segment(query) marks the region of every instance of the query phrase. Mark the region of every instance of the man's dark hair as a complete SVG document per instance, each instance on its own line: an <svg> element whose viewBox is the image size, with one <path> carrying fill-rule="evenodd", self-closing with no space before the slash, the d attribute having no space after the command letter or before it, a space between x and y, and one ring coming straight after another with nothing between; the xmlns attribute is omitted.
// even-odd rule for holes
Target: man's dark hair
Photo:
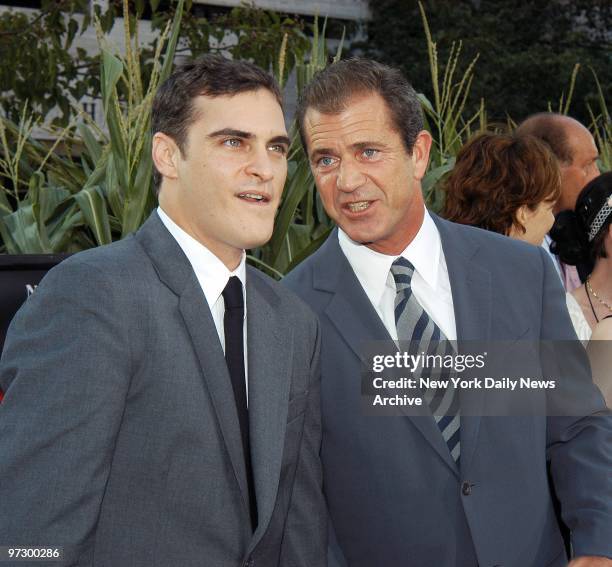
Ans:
<svg viewBox="0 0 612 567"><path fill-rule="evenodd" d="M377 93L385 102L389 111L393 127L400 135L408 153L412 155L412 150L418 134L424 127L422 108L416 92L399 70L369 59L355 58L334 63L318 72L303 91L297 110L297 118L300 135L304 149L308 151L304 129L304 120L307 110L311 108L326 114L337 114L343 111L352 97L364 94Z"/></svg>
<svg viewBox="0 0 612 567"><path fill-rule="evenodd" d="M198 119L193 102L198 96L230 96L246 92L265 89L272 93L282 108L282 95L274 78L256 65L245 61L231 60L219 55L206 54L177 68L167 80L159 87L153 100L151 126L152 134L161 132L171 137L176 143L180 151L184 156L189 126ZM161 174L154 168L153 180L156 193L161 185Z"/></svg>
<svg viewBox="0 0 612 567"><path fill-rule="evenodd" d="M530 135L540 139L547 144L560 162L566 164L571 164L573 160L573 153L569 144L566 130L567 124L570 119L566 116L555 113L544 112L532 115L527 118L519 125L515 131L516 135Z"/></svg>

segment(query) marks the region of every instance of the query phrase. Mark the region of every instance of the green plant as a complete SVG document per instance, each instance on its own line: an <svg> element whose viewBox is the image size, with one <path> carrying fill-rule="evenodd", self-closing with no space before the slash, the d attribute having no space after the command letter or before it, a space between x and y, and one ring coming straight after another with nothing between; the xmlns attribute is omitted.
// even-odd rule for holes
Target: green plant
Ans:
<svg viewBox="0 0 612 567"><path fill-rule="evenodd" d="M462 42L452 44L441 80L437 44L433 41L423 3L418 2L426 38L434 100L432 104L424 94L418 94L425 114L425 123L433 138L429 169L422 183L423 194L428 207L437 212L442 208L444 201L444 193L441 182L446 174L454 168L455 156L465 141L473 132L474 124L478 125L478 130L484 130L487 126L485 107L482 98L479 109L466 120L463 116L474 76L474 69L479 56L474 57L458 80L455 79L462 48Z"/></svg>
<svg viewBox="0 0 612 567"><path fill-rule="evenodd" d="M148 84L144 88L137 35L132 36L128 17L125 28L126 52L124 56L113 54L105 45L100 27L102 103L109 135L103 133L83 112L76 115L86 121L78 125L76 136L73 123L60 132L54 145L46 153L43 145L31 139L35 122L23 112L21 122L17 125L5 118L0 118L0 129L3 157L0 161L0 175L4 180L0 188L0 230L6 251L13 253L28 253L72 251L108 243L125 236L138 228L155 205L155 198L151 189L152 165L150 153L150 120L152 99L159 83L170 74L178 37L183 0L179 0L174 22L169 22L158 43ZM80 165L75 164L68 155L76 145L80 151ZM62 140L67 143L68 157L54 152ZM127 94L126 100L121 99L117 91L120 84ZM128 1L124 0L124 9L127 15Z"/></svg>
<svg viewBox="0 0 612 567"><path fill-rule="evenodd" d="M123 238L140 226L155 205L155 198L151 188L152 171L150 122L152 101L158 85L170 75L179 32L183 0L179 4L172 26L169 22L162 34L153 59L153 68L147 88L143 86L142 69L137 35L132 36L128 16L128 1L124 0L126 55L113 54L104 44L101 28L98 33L102 44L101 78L102 102L109 138L102 143L97 140L94 126L81 125L79 131L94 168L82 189L75 195L87 224L94 236L97 244L106 244L117 238ZM123 101L119 98L118 89L120 82L127 94L127 100ZM162 49L165 45L165 52L162 57Z"/></svg>
<svg viewBox="0 0 612 567"><path fill-rule="evenodd" d="M603 171L609 171L612 167L612 121L602 87L597 74L593 67L588 66L596 86L597 97L595 99L596 109L593 108L594 105L587 101L586 105L590 121L588 126L593 135L599 149L599 168ZM581 68L580 63L576 63L571 74L567 91L567 96L563 90L559 100L558 107L555 109L549 101L548 105L548 111L568 115L573 97L578 74Z"/></svg>
<svg viewBox="0 0 612 567"><path fill-rule="evenodd" d="M310 42L303 32L303 21L274 11L263 10L251 4L243 4L234 8L228 13L209 20L188 14L183 20L181 34L185 50L194 55L211 51L230 54L233 59L246 59L273 73L282 86L297 63L302 61L310 49ZM280 52L284 57L277 57Z"/></svg>
<svg viewBox="0 0 612 567"><path fill-rule="evenodd" d="M76 203L71 200L71 193L64 183L66 179L65 172L76 173L69 160L65 160L55 152L69 130L57 131L57 141L49 148L31 141L31 134L37 123L29 114L25 104L19 123L15 124L7 119L0 119L0 139L2 150L0 161L0 231L4 251L15 254L24 253L50 253L68 250L79 243L78 227L82 222L82 217ZM37 164L34 168L33 161Z"/></svg>
<svg viewBox="0 0 612 567"><path fill-rule="evenodd" d="M16 123L26 100L31 111L42 117L54 108L59 113L54 122L67 124L70 120L71 109L70 100L78 100L92 89L92 83L86 73L93 63L93 58L86 55L83 49L75 47L74 42L90 23L88 0L42 0L39 12L31 14L4 8L0 9L0 54L2 61L0 68L0 103L5 113Z"/></svg>
<svg viewBox="0 0 612 567"><path fill-rule="evenodd" d="M564 90L560 96L557 110L553 109L551 102L548 103L548 111L566 115L568 114L573 97L576 84L576 79L581 66L577 62L573 67L567 92L567 95Z"/></svg>
<svg viewBox="0 0 612 567"><path fill-rule="evenodd" d="M132 14L124 18L126 52L122 54L112 52L105 43L103 25L97 23L101 51L99 68L103 107L107 130L103 132L82 112L74 108L70 123L65 129L55 129L56 141L50 145L33 139L32 132L38 124L25 104L17 121L0 116L0 251L15 253L58 252L75 251L121 239L138 228L155 205L155 198L151 190L150 121L152 99L157 86L170 72L180 35L183 0L179 0L174 16L156 42L153 55L140 48ZM483 98L476 112L467 112L467 103L475 74L477 55L464 67L461 62L462 42L453 43L444 66L439 64L437 44L433 41L424 7L419 5L425 34L433 94L430 101L425 95L419 95L433 143L430 165L423 181L423 191L428 207L439 212L444 202L443 179L454 165L456 153L473 132L490 128ZM278 278L316 250L334 228L316 192L307 157L303 152L294 122L290 129L291 145L288 158L288 177L271 240L265 246L249 251L249 262ZM289 70L293 67L296 74L298 95L318 70L325 68L329 58L325 39L326 21L321 32L315 19L309 55L305 58L298 31L285 29L286 19L270 19L274 28L264 44L279 48L274 59L268 53L263 63L272 69L280 84L284 85ZM600 149L602 169L611 169L612 138L610 114L597 74L591 69L599 95L590 106L591 128ZM575 66L566 94L561 95L558 111L568 113L573 96L579 66ZM257 51L255 43L237 41L235 56L240 57ZM128 1L122 0L124 15L128 15ZM339 60L342 50L342 41L333 59ZM508 116L508 127L512 129L513 121ZM265 16L249 13L256 19Z"/></svg>
<svg viewBox="0 0 612 567"><path fill-rule="evenodd" d="M440 60L446 60L450 46L461 41L463 57L470 62L479 52L478 69L471 87L476 96L467 100L467 116L477 111L481 96L486 100L488 114L492 122L504 122L508 114L519 121L533 113L545 110L548 99L558 102L558 95L566 86L566 78L578 60L586 70L589 65L596 69L604 92L612 92L612 68L610 64L612 17L612 3L608 0L532 0L528 2L511 2L507 0L421 0L427 11L434 41L438 42ZM433 91L429 79L430 73L417 0L377 0L368 24L368 39L359 46L367 54L402 69L415 87L424 92L433 101ZM594 101L596 94L593 82L586 77L575 84L572 114L584 123L590 121L584 100Z"/></svg>
<svg viewBox="0 0 612 567"><path fill-rule="evenodd" d="M105 35L110 32L117 19L125 14L130 35L137 35L139 18L146 12L149 16L154 38L149 44L143 44L140 51L143 80L148 83L154 64L152 60L157 49L161 33L178 12L178 0L129 0L130 11L126 12L123 0L110 0L104 3L92 3L87 0L42 0L39 10L27 12L0 7L0 54L3 64L0 68L0 104L8 117L17 123L26 99L32 113L42 119L54 113L53 125L66 126L74 113L71 102L80 101L85 95L97 100L101 97L100 58L86 50L80 38L96 19ZM234 58L251 60L265 69L271 69L283 40L288 48L283 77L288 75L297 61L301 61L311 44L303 32L304 22L298 18L242 4L225 14L202 17L203 5L187 0L181 6L181 26L177 51L196 55L210 51L226 51ZM122 100L128 95L121 81L117 86Z"/></svg>
<svg viewBox="0 0 612 567"><path fill-rule="evenodd" d="M599 163L601 171L608 171L612 170L612 120L602 88L598 77L594 69L590 66L590 70L596 83L598 95L597 102L599 109L595 112L591 105L587 103L588 112L591 118L590 128L598 145L599 151Z"/></svg>
<svg viewBox="0 0 612 567"><path fill-rule="evenodd" d="M281 204L275 220L275 225L272 238L265 246L253 251L250 258L252 262L277 277L287 272L319 247L327 237L334 225L325 212L316 191L308 159L302 148L295 120L290 129L291 144L288 161L288 176ZM298 95L317 72L327 65L327 49L325 39L326 21L320 34L317 19L315 19L312 44L309 61L296 64L297 91ZM342 50L343 40L341 40L333 61L339 60ZM279 61L283 59L285 53L281 50ZM282 69L280 62L277 68Z"/></svg>

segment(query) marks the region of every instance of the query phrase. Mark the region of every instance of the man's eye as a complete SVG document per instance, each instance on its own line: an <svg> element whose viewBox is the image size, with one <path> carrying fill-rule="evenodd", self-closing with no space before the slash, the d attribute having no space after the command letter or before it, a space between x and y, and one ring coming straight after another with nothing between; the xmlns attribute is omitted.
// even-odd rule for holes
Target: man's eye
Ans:
<svg viewBox="0 0 612 567"><path fill-rule="evenodd" d="M324 167L328 167L334 164L335 162L334 158L330 157L322 157L317 161L317 165L320 166Z"/></svg>
<svg viewBox="0 0 612 567"><path fill-rule="evenodd" d="M230 147L240 147L243 141L238 138L229 138L231 139L224 140L223 144Z"/></svg>
<svg viewBox="0 0 612 567"><path fill-rule="evenodd" d="M283 155L286 155L288 150L287 147L283 144L274 144L269 146L269 150L276 152Z"/></svg>
<svg viewBox="0 0 612 567"><path fill-rule="evenodd" d="M363 150L362 155L367 158L370 159L376 156L379 152L379 150L374 149L370 148L366 148L368 149Z"/></svg>

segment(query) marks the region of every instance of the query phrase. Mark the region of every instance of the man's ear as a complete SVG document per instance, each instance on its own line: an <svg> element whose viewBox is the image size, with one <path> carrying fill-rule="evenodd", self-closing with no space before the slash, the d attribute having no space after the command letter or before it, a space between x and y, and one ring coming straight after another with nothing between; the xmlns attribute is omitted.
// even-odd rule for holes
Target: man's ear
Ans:
<svg viewBox="0 0 612 567"><path fill-rule="evenodd" d="M414 166L414 175L417 180L421 180L426 173L432 141L432 137L427 131L423 130L418 134L412 149L412 158Z"/></svg>
<svg viewBox="0 0 612 567"><path fill-rule="evenodd" d="M156 132L153 137L152 144L152 159L156 168L163 177L172 179L176 179L178 175L178 160L180 157L180 150L173 139L169 136L161 132Z"/></svg>

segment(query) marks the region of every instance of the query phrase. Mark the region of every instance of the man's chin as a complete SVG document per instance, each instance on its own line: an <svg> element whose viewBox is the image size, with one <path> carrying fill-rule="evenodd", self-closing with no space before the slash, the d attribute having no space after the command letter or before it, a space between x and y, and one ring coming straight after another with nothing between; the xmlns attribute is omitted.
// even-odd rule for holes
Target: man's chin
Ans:
<svg viewBox="0 0 612 567"><path fill-rule="evenodd" d="M244 239L244 244L242 247L246 250L251 250L256 248L261 247L268 243L272 237L272 230L263 234L262 233L251 235Z"/></svg>
<svg viewBox="0 0 612 567"><path fill-rule="evenodd" d="M376 241L376 235L373 234L372 231L354 230L352 226L339 226L345 233L354 243L368 246L367 245L371 244Z"/></svg>

